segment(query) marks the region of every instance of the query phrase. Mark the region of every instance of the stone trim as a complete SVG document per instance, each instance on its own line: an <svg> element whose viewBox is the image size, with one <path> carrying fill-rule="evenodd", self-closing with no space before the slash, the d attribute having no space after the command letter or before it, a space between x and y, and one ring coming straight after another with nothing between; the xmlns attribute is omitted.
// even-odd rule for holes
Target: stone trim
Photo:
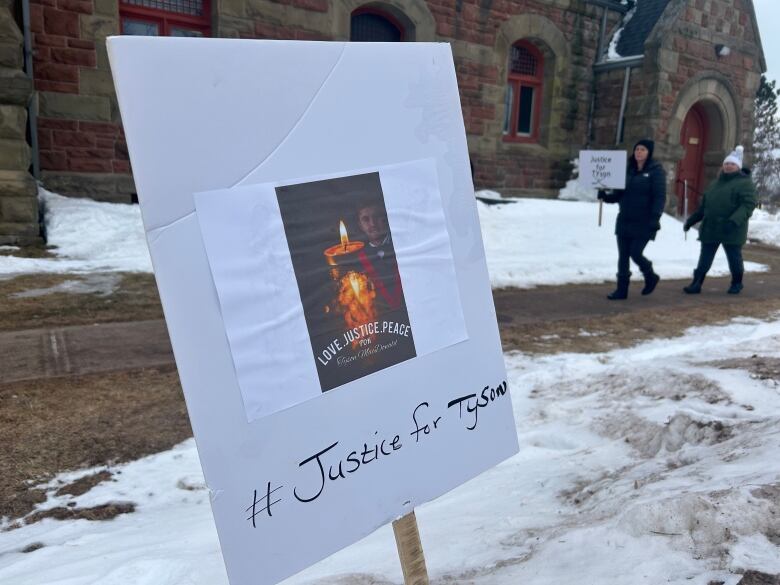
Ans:
<svg viewBox="0 0 780 585"><path fill-rule="evenodd" d="M741 134L740 129L741 120L738 114L736 93L730 81L723 75L715 71L704 71L689 81L681 90L673 108L673 113L668 126L666 141L673 153L680 149L680 131L685 118L689 110L698 102L706 102L715 106L720 115L723 126L722 143L719 147L724 151L733 148Z"/></svg>

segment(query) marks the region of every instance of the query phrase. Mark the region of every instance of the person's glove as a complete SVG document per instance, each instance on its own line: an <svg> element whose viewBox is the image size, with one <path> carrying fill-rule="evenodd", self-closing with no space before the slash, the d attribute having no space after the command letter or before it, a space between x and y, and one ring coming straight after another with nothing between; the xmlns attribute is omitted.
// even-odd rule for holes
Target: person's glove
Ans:
<svg viewBox="0 0 780 585"><path fill-rule="evenodd" d="M727 220L724 225L724 230L726 233L730 233L736 230L738 226L737 225L733 220Z"/></svg>
<svg viewBox="0 0 780 585"><path fill-rule="evenodd" d="M688 218L685 222L683 227L684 231L684 232L688 232L694 224L693 223L691 220L691 218Z"/></svg>
<svg viewBox="0 0 780 585"><path fill-rule="evenodd" d="M600 200L604 200L607 194L606 195L606 191L602 190L599 190L597 193L597 199Z"/></svg>

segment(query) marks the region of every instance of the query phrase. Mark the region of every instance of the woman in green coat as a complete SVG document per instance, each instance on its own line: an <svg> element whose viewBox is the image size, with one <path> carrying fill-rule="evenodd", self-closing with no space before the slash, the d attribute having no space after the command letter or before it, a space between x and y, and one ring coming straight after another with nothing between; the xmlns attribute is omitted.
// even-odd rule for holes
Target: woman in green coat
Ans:
<svg viewBox="0 0 780 585"><path fill-rule="evenodd" d="M721 173L705 192L699 207L686 221L683 228L686 232L698 222L702 222L699 232L699 238L701 245L699 260L693 275L693 281L682 290L689 294L700 294L704 279L713 262L718 247L722 245L725 251L732 278L728 293L737 294L742 290L744 269L742 254L742 247L746 242L747 237L748 221L756 205L756 191L747 169L742 169L743 147L739 146L724 159Z"/></svg>

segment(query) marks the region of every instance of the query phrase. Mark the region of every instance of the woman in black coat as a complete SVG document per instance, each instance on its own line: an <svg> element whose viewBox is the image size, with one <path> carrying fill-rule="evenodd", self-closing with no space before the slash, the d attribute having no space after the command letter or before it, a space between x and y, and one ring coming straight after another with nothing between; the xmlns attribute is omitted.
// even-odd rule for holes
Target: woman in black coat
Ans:
<svg viewBox="0 0 780 585"><path fill-rule="evenodd" d="M617 288L606 297L611 300L627 299L631 273L629 260L633 261L642 272L645 282L641 295L647 295L652 293L660 279L653 269L653 265L642 253L650 240L654 240L657 232L660 228L660 221L666 202L666 176L662 165L653 159L654 141L647 139L642 139L634 147L633 153L629 158L625 189L609 192L599 191L598 198L608 203L618 203L620 209L616 222L615 233L617 238L618 256Z"/></svg>

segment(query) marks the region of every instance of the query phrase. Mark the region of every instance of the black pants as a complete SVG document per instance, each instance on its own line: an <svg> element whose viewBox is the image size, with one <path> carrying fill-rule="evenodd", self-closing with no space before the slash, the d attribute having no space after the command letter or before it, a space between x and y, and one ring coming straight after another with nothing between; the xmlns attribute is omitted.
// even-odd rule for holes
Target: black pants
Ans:
<svg viewBox="0 0 780 585"><path fill-rule="evenodd" d="M618 260L618 275L626 276L630 273L629 259L633 261L643 273L652 270L652 264L647 258L643 256L643 252L649 241L649 237L629 237L617 235L617 239L618 251L619 255Z"/></svg>
<svg viewBox="0 0 780 585"><path fill-rule="evenodd" d="M742 245L733 245L723 244L729 267L732 276L741 276L744 271L744 265L742 255ZM702 275L706 275L712 265L720 243L707 243L701 242L700 254L696 270Z"/></svg>

